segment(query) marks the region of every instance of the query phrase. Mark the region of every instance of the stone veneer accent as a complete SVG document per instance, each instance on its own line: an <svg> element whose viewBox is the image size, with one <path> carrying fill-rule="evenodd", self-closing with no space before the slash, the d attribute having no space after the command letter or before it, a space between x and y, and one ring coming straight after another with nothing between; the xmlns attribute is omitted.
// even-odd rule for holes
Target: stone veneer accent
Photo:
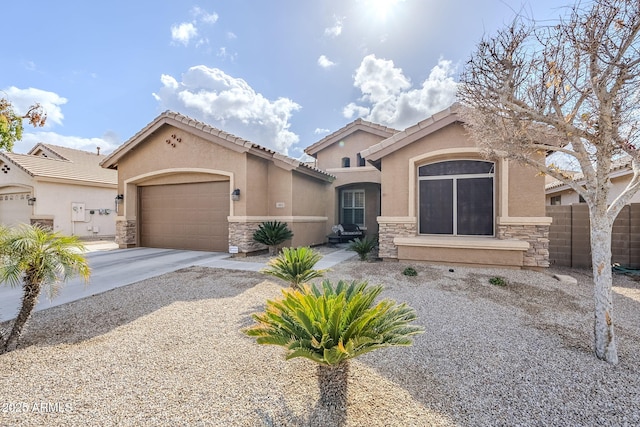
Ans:
<svg viewBox="0 0 640 427"><path fill-rule="evenodd" d="M238 246L238 252L243 254L268 249L265 245L258 243L253 240L253 235L263 221L256 222L229 222L229 246Z"/></svg>
<svg viewBox="0 0 640 427"><path fill-rule="evenodd" d="M115 242L118 244L120 248L125 248L134 247L136 244L136 220L116 220L116 233Z"/></svg>
<svg viewBox="0 0 640 427"><path fill-rule="evenodd" d="M379 222L379 257L383 259L398 259L398 251L397 246L393 243L394 237L411 237L417 234L416 222L400 222L396 223L392 222Z"/></svg>
<svg viewBox="0 0 640 427"><path fill-rule="evenodd" d="M533 225L500 224L497 228L497 235L498 239L513 239L525 241L530 244L528 251L523 254L523 265L526 267L549 267L549 232L550 226L537 224Z"/></svg>

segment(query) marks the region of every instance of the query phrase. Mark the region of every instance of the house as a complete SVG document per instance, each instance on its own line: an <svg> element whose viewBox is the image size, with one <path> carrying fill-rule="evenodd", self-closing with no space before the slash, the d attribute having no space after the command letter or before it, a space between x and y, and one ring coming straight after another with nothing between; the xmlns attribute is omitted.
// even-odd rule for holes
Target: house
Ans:
<svg viewBox="0 0 640 427"><path fill-rule="evenodd" d="M218 251L247 254L264 248L252 240L253 233L263 221L272 220L286 222L294 234L293 239L286 243L295 246L321 244L326 240L328 191L335 177L328 173L180 114L168 111L161 114L102 161L102 167L118 170L118 193L124 203L119 206L116 228L116 239L120 247L146 246L197 250Z"/></svg>
<svg viewBox="0 0 640 427"><path fill-rule="evenodd" d="M505 159L493 160L484 159L464 128L459 115L461 106L454 105L359 153L381 171L381 215L377 219L379 226L379 256L384 259L523 267L548 267L548 238L551 219L545 216L544 197L544 179L533 170Z"/></svg>
<svg viewBox="0 0 640 427"><path fill-rule="evenodd" d="M327 136L305 149L305 153L315 158L316 167L329 173L336 178L328 189L329 193L326 214L328 218L328 225L347 224L356 224L368 235L375 235L378 231L377 218L380 214L381 198L381 173L377 168L366 162L365 158L361 156L360 152L390 137L400 131L363 120L358 119Z"/></svg>
<svg viewBox="0 0 640 427"><path fill-rule="evenodd" d="M549 205L569 205L579 203L585 203L583 199L571 188L562 182L549 176L545 186L546 199L544 204ZM618 195L625 189L633 176L633 172L631 168L630 160L627 156L613 161L610 174L611 184L610 192L608 198L609 203L613 202ZM583 183L583 174L579 173L573 172L573 179L579 183ZM631 198L630 203L640 203L640 191Z"/></svg>
<svg viewBox="0 0 640 427"><path fill-rule="evenodd" d="M26 154L0 152L0 223L6 226L14 226L20 223L38 223L64 234L90 238L111 236L115 236L115 200L117 184L117 175L114 171L102 169L99 164L106 156L49 144L39 143Z"/></svg>
<svg viewBox="0 0 640 427"><path fill-rule="evenodd" d="M484 160L462 125L458 106L453 106L403 131L399 131L358 119L308 147L305 152L316 160L310 166L175 112L164 112L104 160L102 167L118 170L118 192L124 203L119 206L117 222L117 240L121 247L148 246L237 252L244 255L263 248L251 240L253 232L264 220L286 221L294 233L291 246L322 244L335 225L341 223L359 224L369 235L379 234L381 257L386 260L422 261L519 267L548 267L548 234L550 219L544 216L544 179L531 169L503 160Z"/></svg>

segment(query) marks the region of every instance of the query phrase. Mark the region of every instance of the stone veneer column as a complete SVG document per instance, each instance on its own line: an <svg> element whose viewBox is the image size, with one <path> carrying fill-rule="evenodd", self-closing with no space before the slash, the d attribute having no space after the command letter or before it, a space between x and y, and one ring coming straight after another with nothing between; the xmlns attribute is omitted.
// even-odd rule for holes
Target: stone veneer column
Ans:
<svg viewBox="0 0 640 427"><path fill-rule="evenodd" d="M497 237L500 239L513 239L527 241L530 245L528 251L524 254L523 265L526 267L549 267L549 224L502 224L498 223Z"/></svg>
<svg viewBox="0 0 640 427"><path fill-rule="evenodd" d="M409 237L416 236L417 233L416 222L415 218L388 218L378 217L379 229L379 257L387 260L398 259L398 251L397 246L393 243L394 237Z"/></svg>
<svg viewBox="0 0 640 427"><path fill-rule="evenodd" d="M253 234L259 227L262 222L229 222L229 246L238 246L238 252L245 254L251 252L267 249L265 245L258 243L253 240Z"/></svg>
<svg viewBox="0 0 640 427"><path fill-rule="evenodd" d="M119 246L121 248L128 248L136 246L136 220L116 220L116 234L115 241Z"/></svg>

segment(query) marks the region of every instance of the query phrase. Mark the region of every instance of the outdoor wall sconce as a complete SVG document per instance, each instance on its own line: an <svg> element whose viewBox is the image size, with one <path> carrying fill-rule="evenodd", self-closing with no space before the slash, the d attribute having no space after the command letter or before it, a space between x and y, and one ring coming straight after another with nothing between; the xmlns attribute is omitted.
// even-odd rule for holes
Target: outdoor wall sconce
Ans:
<svg viewBox="0 0 640 427"><path fill-rule="evenodd" d="M124 198L123 194L119 194L115 197L115 201L116 205L122 203Z"/></svg>
<svg viewBox="0 0 640 427"><path fill-rule="evenodd" d="M231 197L233 201L238 201L240 197L240 189L234 189L232 193L231 192Z"/></svg>
<svg viewBox="0 0 640 427"><path fill-rule="evenodd" d="M36 202L36 198L34 197L29 197L27 200L28 205L30 206L34 206L35 202Z"/></svg>

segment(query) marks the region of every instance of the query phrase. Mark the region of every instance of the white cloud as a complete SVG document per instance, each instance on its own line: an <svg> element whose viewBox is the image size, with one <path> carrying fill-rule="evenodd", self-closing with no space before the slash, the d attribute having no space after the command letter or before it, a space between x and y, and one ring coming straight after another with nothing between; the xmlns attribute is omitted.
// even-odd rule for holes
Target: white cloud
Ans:
<svg viewBox="0 0 640 427"><path fill-rule="evenodd" d="M171 109L208 123L225 131L285 154L291 146L299 141L299 136L289 130L290 125L289 121L293 112L301 108L298 104L287 98L279 98L273 101L266 99L262 94L258 93L244 80L227 75L220 69L199 65L190 68L182 77L181 83L169 75L161 75L162 88L152 96L161 104L163 109Z"/></svg>
<svg viewBox="0 0 640 427"><path fill-rule="evenodd" d="M227 32L226 35L227 39L232 40L237 39L237 35L235 33L231 32Z"/></svg>
<svg viewBox="0 0 640 427"><path fill-rule="evenodd" d="M190 40L197 36L198 31L193 23L181 23L180 25L171 25L171 32L172 40L177 43L181 43L185 46L189 45Z"/></svg>
<svg viewBox="0 0 640 427"><path fill-rule="evenodd" d="M42 106L47 115L46 128L50 128L54 125L62 125L64 117L60 106L67 103L67 99L53 92L43 90L34 88L20 89L14 86L12 86L3 90L7 97L12 103L16 111L22 114L26 113L31 105L38 103Z"/></svg>
<svg viewBox="0 0 640 427"><path fill-rule="evenodd" d="M314 130L314 134L318 135L322 134L326 134L330 132L330 130L325 128L317 128Z"/></svg>
<svg viewBox="0 0 640 427"><path fill-rule="evenodd" d="M218 13L212 12L214 13L209 13L205 10L199 7L200 6L196 6L192 8L191 12L194 17L200 21L207 24L212 24L216 23L219 17Z"/></svg>
<svg viewBox="0 0 640 427"><path fill-rule="evenodd" d="M16 142L13 151L19 153L26 153L32 148L39 143L51 144L55 145L68 147L91 152L96 152L96 147L100 147L100 154L109 154L122 143L113 132L108 132L101 138L87 138L72 136L66 136L53 132L25 132L21 141Z"/></svg>
<svg viewBox="0 0 640 427"><path fill-rule="evenodd" d="M431 115L448 107L455 101L457 85L453 78L455 69L451 61L440 59L438 63L432 70L420 89L411 89L411 82L403 73L402 69L395 67L393 61L375 58L375 55L368 55L363 59L354 76L354 86L360 89L362 93L361 102L365 104L351 103L344 107L343 115L348 118L356 116L378 123L401 129L405 128Z"/></svg>
<svg viewBox="0 0 640 427"><path fill-rule="evenodd" d="M336 65L333 61L329 60L325 55L321 55L318 59L318 65L326 69L330 68Z"/></svg>
<svg viewBox="0 0 640 427"><path fill-rule="evenodd" d="M237 57L237 53L230 53L228 52L226 47L220 47L216 56L221 58L224 59L228 59L233 62Z"/></svg>
<svg viewBox="0 0 640 427"><path fill-rule="evenodd" d="M325 29L324 34L327 36L332 37L336 37L340 35L342 33L343 25L344 18L334 16L334 22L333 26L326 28Z"/></svg>

